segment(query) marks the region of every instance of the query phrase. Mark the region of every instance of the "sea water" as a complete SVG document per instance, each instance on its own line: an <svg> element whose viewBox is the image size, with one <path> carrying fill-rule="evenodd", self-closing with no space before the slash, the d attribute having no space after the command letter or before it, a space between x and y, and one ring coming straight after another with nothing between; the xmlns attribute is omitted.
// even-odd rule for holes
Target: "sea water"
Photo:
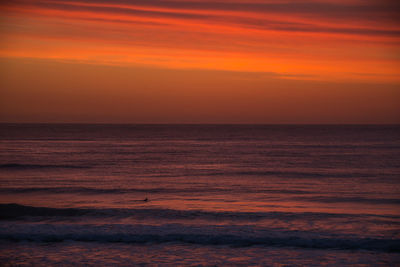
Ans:
<svg viewBox="0 0 400 267"><path fill-rule="evenodd" d="M240 265L340 266L349 265L394 266L400 264L400 126L354 125L127 125L43 124L0 124L0 264L5 265L181 265L209 266Z"/></svg>

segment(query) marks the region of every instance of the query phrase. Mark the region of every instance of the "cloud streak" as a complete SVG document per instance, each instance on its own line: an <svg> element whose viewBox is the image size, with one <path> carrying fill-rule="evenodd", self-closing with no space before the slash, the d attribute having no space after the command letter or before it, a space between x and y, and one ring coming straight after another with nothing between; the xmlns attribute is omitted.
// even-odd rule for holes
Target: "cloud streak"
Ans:
<svg viewBox="0 0 400 267"><path fill-rule="evenodd" d="M33 9L42 9L69 12L81 12L96 13L120 16L140 17L150 19L163 19L186 20L213 25L218 24L229 25L236 27L252 28L265 30L307 32L376 35L385 35L400 36L400 31L396 24L397 15L400 11L400 5L395 2L388 1L383 4L376 2L366 2L361 4L322 2L289 2L285 3L263 2L254 2L248 1L244 2L220 1L209 2L189 1L111 1L69 1L47 0L45 1L10 1L7 6L11 6ZM342 27L333 26L331 20L346 22ZM375 25L381 24L386 28L372 27L371 22ZM353 26L354 22L358 22L358 27ZM388 25L396 29L387 29Z"/></svg>
<svg viewBox="0 0 400 267"><path fill-rule="evenodd" d="M354 68L361 73L373 73L370 78L383 77L393 77L397 76L400 30L397 15L400 10L400 4L395 1L332 1L327 0L291 1L226 1L164 0L133 1L77 0L73 1L59 0L15 0L0 4L0 13L3 20L0 37L4 41L0 48L0 56L46 58L73 60L109 64L142 64L173 68L191 68L262 72L285 73L288 77L296 73L297 77L346 78L356 78Z"/></svg>

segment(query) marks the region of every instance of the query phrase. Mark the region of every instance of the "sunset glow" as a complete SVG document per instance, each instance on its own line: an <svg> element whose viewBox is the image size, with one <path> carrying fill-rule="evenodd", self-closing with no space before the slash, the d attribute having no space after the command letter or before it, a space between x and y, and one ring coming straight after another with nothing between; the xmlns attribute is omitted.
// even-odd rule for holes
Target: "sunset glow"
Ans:
<svg viewBox="0 0 400 267"><path fill-rule="evenodd" d="M0 3L0 266L377 266L397 266L400 258L400 0L9 0Z"/></svg>
<svg viewBox="0 0 400 267"><path fill-rule="evenodd" d="M20 1L3 1L0 6L0 72L1 98L0 120L6 122L114 122L147 123L400 123L400 74L400 45L399 4L395 1L324 0L292 1L259 0L241 1L152 0L148 1L58 0Z"/></svg>

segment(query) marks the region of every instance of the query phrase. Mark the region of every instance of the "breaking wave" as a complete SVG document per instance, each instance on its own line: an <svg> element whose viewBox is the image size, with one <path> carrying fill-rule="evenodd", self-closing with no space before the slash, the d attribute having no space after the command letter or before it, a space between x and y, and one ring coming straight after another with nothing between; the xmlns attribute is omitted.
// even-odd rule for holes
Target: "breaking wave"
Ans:
<svg viewBox="0 0 400 267"><path fill-rule="evenodd" d="M273 230L247 226L220 226L212 225L204 226L173 224L168 224L159 226L145 225L112 224L102 225L40 224L27 224L23 225L13 224L1 225L0 230L0 239L12 241L51 242L73 241L106 243L107 242L134 243L162 243L173 242L203 245L226 245L243 247L250 246L267 246L307 248L320 249L365 250L391 252L400 252L400 240L396 239L372 238L364 238L351 235L329 235L312 232Z"/></svg>

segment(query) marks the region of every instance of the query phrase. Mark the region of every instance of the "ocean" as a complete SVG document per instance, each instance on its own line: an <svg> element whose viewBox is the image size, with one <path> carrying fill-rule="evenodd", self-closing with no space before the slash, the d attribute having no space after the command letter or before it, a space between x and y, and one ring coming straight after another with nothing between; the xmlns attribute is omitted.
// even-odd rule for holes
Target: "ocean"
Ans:
<svg viewBox="0 0 400 267"><path fill-rule="evenodd" d="M115 125L93 124L0 124L0 266L68 266L72 265L115 266L145 266L149 265L178 266L400 266L400 126L380 125Z"/></svg>

